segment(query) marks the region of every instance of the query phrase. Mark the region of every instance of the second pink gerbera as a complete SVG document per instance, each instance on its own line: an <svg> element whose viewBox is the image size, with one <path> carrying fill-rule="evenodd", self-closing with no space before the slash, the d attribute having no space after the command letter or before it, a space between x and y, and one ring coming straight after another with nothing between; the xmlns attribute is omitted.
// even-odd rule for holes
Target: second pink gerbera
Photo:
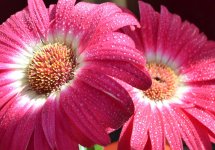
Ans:
<svg viewBox="0 0 215 150"><path fill-rule="evenodd" d="M151 88L145 91L128 86L127 89L132 97L135 105L135 113L126 124L123 128L119 144L119 150L142 150L144 149L163 150L165 143L168 143L173 150L183 149L183 142L192 150L207 150L211 149L211 141L214 141L215 133L215 43L208 41L205 35L201 34L195 26L187 22L182 22L179 16L169 13L166 8L162 7L160 14L154 11L151 6L142 2L139 2L142 28L135 32L130 32L125 28L125 32L135 40L137 48L141 50L147 59L147 67L152 79L152 84ZM122 83L125 87L126 85Z"/></svg>

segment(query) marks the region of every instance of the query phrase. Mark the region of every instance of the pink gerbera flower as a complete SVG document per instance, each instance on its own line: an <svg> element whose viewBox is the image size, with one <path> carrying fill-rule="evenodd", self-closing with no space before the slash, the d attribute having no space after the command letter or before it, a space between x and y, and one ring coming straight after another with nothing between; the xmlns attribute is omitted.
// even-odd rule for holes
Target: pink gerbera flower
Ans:
<svg viewBox="0 0 215 150"><path fill-rule="evenodd" d="M152 84L151 88L145 91L128 86L127 89L132 97L135 105L135 112L123 128L119 143L119 150L141 150L145 149L162 150L166 142L170 145L171 149L176 150L183 149L183 142L191 149L197 150L202 149L208 150L211 149L211 142L214 138L215 132L215 49L215 43L208 41L205 35L201 34L195 26L187 22L182 22L179 16L169 13L165 7L161 7L161 14L155 12L151 6L142 2L139 2L142 28L136 32L129 32L129 30L125 30L135 41L137 46L144 54L147 60L147 67L152 78Z"/></svg>
<svg viewBox="0 0 215 150"><path fill-rule="evenodd" d="M77 142L85 146L90 146L95 143L105 145L109 143L109 137L106 131L109 129L117 129L128 119L133 112L133 103L126 90L113 79L117 78L129 83L139 88L145 89L150 86L150 80L144 69L144 59L135 48L134 43L129 37L121 33L113 31L128 25L138 25L138 21L132 16L122 12L122 10L112 3L106 3L98 5L81 2L74 6L75 0L59 0L57 5L52 5L47 9L42 0L28 0L28 7L14 15L0 26L0 138L0 150L50 150L74 150L79 148Z"/></svg>

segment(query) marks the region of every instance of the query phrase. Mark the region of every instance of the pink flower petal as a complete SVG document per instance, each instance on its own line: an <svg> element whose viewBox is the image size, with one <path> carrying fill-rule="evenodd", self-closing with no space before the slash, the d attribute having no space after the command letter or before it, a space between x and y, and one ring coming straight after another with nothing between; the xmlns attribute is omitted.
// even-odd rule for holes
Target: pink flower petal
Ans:
<svg viewBox="0 0 215 150"><path fill-rule="evenodd" d="M131 145L130 144L132 132L133 126L133 115L123 126L120 136L120 138L118 144L118 150L129 150L131 149Z"/></svg>
<svg viewBox="0 0 215 150"><path fill-rule="evenodd" d="M98 72L102 72L103 73L119 79L131 85L140 89L148 89L151 85L151 81L149 76L146 70L145 69L141 69L136 66L130 64L125 62L111 61L93 61L93 62L88 64L87 68Z"/></svg>
<svg viewBox="0 0 215 150"><path fill-rule="evenodd" d="M106 45L98 50L99 49L88 49L88 50L83 52L82 54L84 58L85 61L100 60L104 61L105 60L109 60L124 61L135 64L142 66L145 64L145 60L143 56L134 49L130 47L125 46L123 45L114 44L110 45Z"/></svg>
<svg viewBox="0 0 215 150"><path fill-rule="evenodd" d="M66 131L61 128L61 126L56 125L56 140L57 138L56 143L57 147L55 148L58 150L70 150L68 149L74 150L78 150L79 148L79 146L77 142L76 142L71 138L72 136L65 133ZM59 123L58 121L57 124Z"/></svg>
<svg viewBox="0 0 215 150"><path fill-rule="evenodd" d="M48 143L46 138L42 127L42 123L41 123L42 121L41 116L39 116L36 125L35 123L34 138L34 149L37 150L41 150L39 149L46 150L51 150L51 147L49 145L49 143Z"/></svg>
<svg viewBox="0 0 215 150"><path fill-rule="evenodd" d="M184 112L179 109L176 108L171 110L171 114L174 116L177 121L179 126L178 127L180 133L182 138L185 142L187 146L191 149L198 149L200 145L201 147L201 149L205 149L203 144L201 136L200 136L196 130L195 126L193 124Z"/></svg>
<svg viewBox="0 0 215 150"><path fill-rule="evenodd" d="M45 136L52 150L53 149L54 149L56 141L55 130L55 109L56 101L57 99L49 97L50 98L47 98L46 102L43 107L42 112L42 125Z"/></svg>
<svg viewBox="0 0 215 150"><path fill-rule="evenodd" d="M167 62L170 58L172 56L173 56L178 53L178 41L180 34L181 24L181 20L179 16L175 15L173 15L170 13L168 11L165 7L161 7L161 11L160 16L158 34L157 41L157 45L156 50L157 48L156 58L158 62L162 59L160 58L164 58L167 59L163 61Z"/></svg>
<svg viewBox="0 0 215 150"><path fill-rule="evenodd" d="M188 67L186 68L187 72L185 74L187 78L185 81L186 82L191 82L202 81L215 80L215 58L211 59L209 59L202 61L204 62L199 61L197 64L193 65L191 66L193 67Z"/></svg>
<svg viewBox="0 0 215 150"><path fill-rule="evenodd" d="M59 0L56 6L56 10L55 25L55 30L56 28L57 32L61 32L65 34L66 33L62 30L64 30L68 28L71 21L71 15L75 12L73 12L75 1L76 0ZM65 31L68 32L68 30Z"/></svg>
<svg viewBox="0 0 215 150"><path fill-rule="evenodd" d="M168 109L168 108L163 107L162 110L163 115L162 115L164 126L165 136L168 141L169 145L170 145L171 149L176 150L182 149L183 147L182 143L181 138L178 127L177 128L177 124L175 120L171 114L171 113Z"/></svg>
<svg viewBox="0 0 215 150"><path fill-rule="evenodd" d="M37 111L34 107L33 105L25 114L21 119L19 123L18 123L13 135L13 139L10 147L12 148L10 149L25 150L29 142L31 136L32 136L35 126L37 115Z"/></svg>
<svg viewBox="0 0 215 150"><path fill-rule="evenodd" d="M63 107L59 107L56 112L56 117L57 121L56 132L58 132L58 129L61 128L65 130L64 133L66 134L82 145L86 147L90 147L95 144L94 143L92 140L90 140L86 135L85 137L85 133L81 131L79 126L77 123L77 126L72 122L62 108Z"/></svg>
<svg viewBox="0 0 215 150"><path fill-rule="evenodd" d="M131 145L132 149L139 150L143 150L146 145L148 138L148 134L147 130L149 129L149 125L151 121L151 109L150 105L146 104L143 104L145 103L141 101L137 106L137 107L135 111L134 117L133 128L131 138Z"/></svg>
<svg viewBox="0 0 215 150"><path fill-rule="evenodd" d="M194 126L199 135L200 139L201 137L201 142L198 143L198 147L202 146L201 147L201 149L209 150L212 149L212 145L211 143L212 141L210 139L210 133L212 132L208 131L208 129L206 127L197 120L191 117L190 118L190 119L195 126Z"/></svg>
<svg viewBox="0 0 215 150"><path fill-rule="evenodd" d="M100 48L105 46L106 45L113 45L111 44L118 45L116 44L122 45L133 48L135 47L135 44L133 40L128 36L124 34L116 32L112 32L99 36L97 36L91 39L89 44L87 48L88 49L100 49Z"/></svg>
<svg viewBox="0 0 215 150"><path fill-rule="evenodd" d="M140 19L141 25L143 25L141 29L141 35L144 45L144 47L146 52L146 54L148 50L153 51L152 52L156 50L157 37L158 27L159 23L158 25L159 14L153 10L153 8L148 4L144 3L140 1L139 2L139 6L140 14L141 18Z"/></svg>
<svg viewBox="0 0 215 150"><path fill-rule="evenodd" d="M97 72L93 70L89 70L86 68L87 69L82 69L77 76L78 78L91 86L97 89L109 94L110 95L114 98L121 103L130 110L131 113L133 113L133 104L131 104L131 99L127 91L117 82L112 78L100 72Z"/></svg>
<svg viewBox="0 0 215 150"><path fill-rule="evenodd" d="M25 147L27 147L29 141L32 134L37 113L33 114L32 115L32 111L37 111L33 110L33 109L29 103L22 104L22 106L18 103L23 103L18 101L11 101L13 100L9 101L14 103L9 103L0 111L5 113L4 109L6 109L6 112L4 115L4 117L0 117L2 119L0 122L1 122L0 129L1 127L1 132L0 134L4 133L1 140L0 141L0 149L11 149L24 150Z"/></svg>
<svg viewBox="0 0 215 150"><path fill-rule="evenodd" d="M152 117L151 122L149 126L149 136L151 141L152 149L155 150L163 150L164 148L164 140L165 142L164 135L164 130L163 123L162 119L161 114L157 108L154 108L153 112L152 113Z"/></svg>
<svg viewBox="0 0 215 150"><path fill-rule="evenodd" d="M7 103L5 103L4 107L1 108L0 115L0 136L3 137L3 136L7 130L11 126L12 120L13 119L15 123L16 125L16 123L21 117L25 111L20 111L20 113L16 114L17 112L16 108L18 108L20 107L17 107L17 103L16 99L12 99ZM4 139L0 139L0 144L1 142Z"/></svg>
<svg viewBox="0 0 215 150"><path fill-rule="evenodd" d="M37 29L36 31L36 27L32 20L30 16L29 11L28 9L24 9L24 10L19 12L14 15L4 23L1 27L2 29L3 27L3 31L7 31L7 35L9 31L9 33L14 33L12 34L13 39L15 37L18 37L14 39L22 41L21 43L32 44L32 45L38 42L40 42L40 38ZM14 43L13 46L15 46Z"/></svg>
<svg viewBox="0 0 215 150"><path fill-rule="evenodd" d="M75 84L77 90L78 95L80 95L80 107L88 108L94 115L93 114L95 124L98 124L102 126L106 129L109 128L116 129L120 128L125 121L127 121L130 116L132 112L130 112L128 108L124 107L125 106L121 102L117 101L112 97L101 91L96 89L89 85L85 83L80 81L76 81Z"/></svg>
<svg viewBox="0 0 215 150"><path fill-rule="evenodd" d="M48 10L49 16L49 18L50 22L54 20L55 19L56 11L56 4L52 4L54 5L50 5Z"/></svg>
<svg viewBox="0 0 215 150"><path fill-rule="evenodd" d="M34 150L34 136L32 135L29 142L27 147L26 150Z"/></svg>
<svg viewBox="0 0 215 150"><path fill-rule="evenodd" d="M49 19L48 10L45 5L43 1L44 0L28 0L28 7L30 14L30 16L34 22L37 30L41 37L45 37L47 32L47 30L49 26Z"/></svg>
<svg viewBox="0 0 215 150"><path fill-rule="evenodd" d="M81 99L79 94L78 94L76 90L73 85L73 87L68 87L63 91L62 91L60 96L61 104L62 108L73 123L89 138L96 143L103 145L107 145L110 141L108 140L110 140L108 136L105 132L104 130L105 130L101 125L97 124L95 124L92 111L87 108L83 107L81 102L80 104L80 101Z"/></svg>
<svg viewBox="0 0 215 150"><path fill-rule="evenodd" d="M204 110L203 110L196 108L188 108L186 109L185 110L185 111L192 115L195 118L205 126L212 132L215 133L215 128L214 123L215 125L215 115L214 115L211 113Z"/></svg>
<svg viewBox="0 0 215 150"><path fill-rule="evenodd" d="M25 49L24 45L22 41L20 39L16 34L12 33L12 31L8 31L1 28L0 29L0 49L1 47L0 51L2 54L11 55L14 57L13 55L16 55L20 53L20 52L24 52L23 48L24 49Z"/></svg>
<svg viewBox="0 0 215 150"><path fill-rule="evenodd" d="M180 33L184 34L186 35L181 35L179 36L184 38L180 39L183 41L177 41L183 43L184 42L182 46L177 53L175 58L171 56L172 62L173 60L178 63L177 64L176 66L180 69L181 66L186 66L189 61L190 58L191 60L193 55L198 55L199 51L201 51L207 39L205 35L199 33L198 27L197 29L194 25L185 22L182 27L186 28L184 29L186 30Z"/></svg>
<svg viewBox="0 0 215 150"><path fill-rule="evenodd" d="M191 54L192 56L187 63L188 63L186 67L189 68L192 68L192 65L198 64L200 62L204 63L206 61L207 63L207 60L211 60L215 58L215 52L214 54L215 48L215 42L213 41L207 41L200 51L198 51L198 54ZM187 70L185 69L187 68L184 68L186 72L187 71L189 71L189 69Z"/></svg>
<svg viewBox="0 0 215 150"><path fill-rule="evenodd" d="M102 33L106 32L107 33L111 31L115 31L121 28L126 26L133 25L140 26L138 22L135 17L130 14L126 13L117 13L113 15L109 15L111 16L105 18L104 20L103 18L103 22L99 25L98 30L97 32Z"/></svg>
<svg viewBox="0 0 215 150"><path fill-rule="evenodd" d="M186 95L182 100L182 101L186 101L185 102L194 104L199 107L206 109L210 111L215 112L215 94L213 88L214 87L209 86L207 87L192 87L191 91L193 91L186 94ZM208 92L205 92L206 91Z"/></svg>
<svg viewBox="0 0 215 150"><path fill-rule="evenodd" d="M140 30L139 28L134 30L137 32L131 31L133 30L129 27L124 27L121 29L119 30L121 31L127 35L132 38L135 44L135 47L142 52L146 51L145 50L142 42L143 39L141 38L143 38L141 34L140 35Z"/></svg>

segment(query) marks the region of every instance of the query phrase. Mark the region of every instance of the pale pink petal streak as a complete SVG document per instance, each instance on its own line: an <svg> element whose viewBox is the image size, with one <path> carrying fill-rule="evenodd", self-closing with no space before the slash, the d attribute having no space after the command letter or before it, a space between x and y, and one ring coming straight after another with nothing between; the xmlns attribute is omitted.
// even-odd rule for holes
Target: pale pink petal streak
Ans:
<svg viewBox="0 0 215 150"><path fill-rule="evenodd" d="M149 136L151 141L152 149L153 150L163 150L164 148L165 141L164 134L164 130L163 121L161 115L162 115L157 108L154 108L152 111L152 117L151 122L149 126Z"/></svg>
<svg viewBox="0 0 215 150"><path fill-rule="evenodd" d="M183 148L181 137L179 130L177 126L177 123L175 119L168 108L163 107L162 110L162 114L163 112L162 116L164 125L165 136L171 148L171 149L176 150L182 150Z"/></svg>
<svg viewBox="0 0 215 150"><path fill-rule="evenodd" d="M148 139L148 135L149 125L151 121L151 108L149 104L144 104L144 102L139 102L137 106L136 107L134 118L133 127L131 138L131 145L132 149L139 150L143 150L146 145Z"/></svg>

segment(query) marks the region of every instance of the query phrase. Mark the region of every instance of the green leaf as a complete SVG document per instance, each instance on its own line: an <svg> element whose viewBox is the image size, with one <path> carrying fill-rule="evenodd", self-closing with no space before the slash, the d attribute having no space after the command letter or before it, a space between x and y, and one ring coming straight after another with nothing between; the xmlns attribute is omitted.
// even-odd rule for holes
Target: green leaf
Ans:
<svg viewBox="0 0 215 150"><path fill-rule="evenodd" d="M87 148L80 145L79 146L79 150L103 150L104 148L102 146L98 145L94 145L93 147Z"/></svg>

